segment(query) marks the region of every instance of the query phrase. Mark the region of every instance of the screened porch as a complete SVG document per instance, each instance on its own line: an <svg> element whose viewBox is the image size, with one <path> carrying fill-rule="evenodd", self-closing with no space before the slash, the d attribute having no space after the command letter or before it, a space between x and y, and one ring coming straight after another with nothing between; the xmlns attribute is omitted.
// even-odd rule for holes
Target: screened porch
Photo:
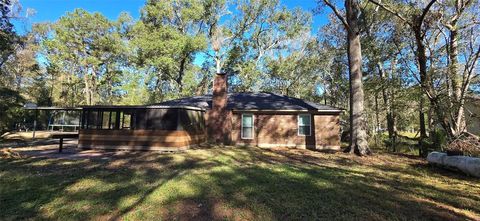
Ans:
<svg viewBox="0 0 480 221"><path fill-rule="evenodd" d="M120 149L159 150L185 148L205 142L206 138L204 112L204 110L193 107L138 106L137 106L88 106L83 108L79 144L80 148Z"/></svg>

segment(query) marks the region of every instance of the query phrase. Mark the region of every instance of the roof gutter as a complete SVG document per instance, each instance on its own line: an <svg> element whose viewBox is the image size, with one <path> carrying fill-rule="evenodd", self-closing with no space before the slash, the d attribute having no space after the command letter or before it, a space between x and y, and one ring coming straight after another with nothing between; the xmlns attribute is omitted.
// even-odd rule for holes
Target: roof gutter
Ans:
<svg viewBox="0 0 480 221"><path fill-rule="evenodd" d="M126 106L106 106L100 105L102 106L82 106L83 109L183 109L192 110L205 111L205 109L197 107L189 106L173 106L155 105L147 105L143 106L139 105L135 106L131 105L133 106L124 105Z"/></svg>

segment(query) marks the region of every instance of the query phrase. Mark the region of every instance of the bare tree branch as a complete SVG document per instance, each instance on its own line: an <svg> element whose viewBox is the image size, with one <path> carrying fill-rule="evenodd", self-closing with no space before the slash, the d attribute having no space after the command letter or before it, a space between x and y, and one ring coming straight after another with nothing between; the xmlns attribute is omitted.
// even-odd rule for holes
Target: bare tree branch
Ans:
<svg viewBox="0 0 480 221"><path fill-rule="evenodd" d="M367 1L371 2L376 5L389 12L397 17L404 22L411 26L413 26L413 24L411 22L398 12L392 9L381 3L374 0L369 0Z"/></svg>
<svg viewBox="0 0 480 221"><path fill-rule="evenodd" d="M342 15L341 14L337 8L328 0L323 0L326 5L331 8L334 13L347 29L350 29L350 27L347 22L344 16Z"/></svg>
<svg viewBox="0 0 480 221"><path fill-rule="evenodd" d="M423 21L425 17L429 11L430 9L437 0L431 0L428 4L422 11L422 13L420 17L419 16L419 21L418 21L420 25L423 24Z"/></svg>

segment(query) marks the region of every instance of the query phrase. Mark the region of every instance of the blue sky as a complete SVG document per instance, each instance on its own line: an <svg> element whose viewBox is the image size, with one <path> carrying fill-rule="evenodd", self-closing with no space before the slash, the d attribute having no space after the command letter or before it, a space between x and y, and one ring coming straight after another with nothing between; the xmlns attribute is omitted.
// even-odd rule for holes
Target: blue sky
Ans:
<svg viewBox="0 0 480 221"><path fill-rule="evenodd" d="M67 12L72 11L76 8L82 8L90 12L99 12L111 19L116 19L122 11L128 12L133 18L139 18L139 11L146 1L142 0L20 0L20 4L22 5L24 11L28 8L33 8L37 13L26 21L17 21L14 23L17 31L20 33L24 33L29 28L32 23L49 21L52 22L56 20ZM305 10L311 11L316 5L316 0L281 0L281 2L289 7L289 8L300 7ZM314 32L320 26L326 23L326 15L315 15L313 24Z"/></svg>
<svg viewBox="0 0 480 221"><path fill-rule="evenodd" d="M30 28L33 23L44 22L53 22L57 20L67 12L72 11L77 8L82 8L90 12L99 12L112 20L117 18L121 12L128 12L133 18L138 19L140 15L140 10L145 3L145 0L19 0L23 11L21 16L25 16L27 9L33 9L37 12L33 16L26 19L13 21L17 33L22 34L26 33ZM316 0L280 0L282 4L287 6L289 8L294 8L299 7L306 11L312 12L312 11L316 6ZM327 23L326 14L316 15L313 18L312 30L315 34L318 28ZM201 54L195 58L194 64L201 66L205 59L204 55ZM44 61L39 62L44 64Z"/></svg>

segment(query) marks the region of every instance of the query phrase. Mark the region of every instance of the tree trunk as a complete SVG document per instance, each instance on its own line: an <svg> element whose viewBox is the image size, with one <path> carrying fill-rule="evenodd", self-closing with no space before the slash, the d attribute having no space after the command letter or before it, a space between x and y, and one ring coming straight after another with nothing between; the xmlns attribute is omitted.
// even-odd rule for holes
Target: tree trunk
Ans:
<svg viewBox="0 0 480 221"><path fill-rule="evenodd" d="M90 84L89 75L87 74L84 75L85 91L85 97L87 105L92 105L91 88Z"/></svg>
<svg viewBox="0 0 480 221"><path fill-rule="evenodd" d="M162 94L161 87L161 76L158 76L155 82L154 92L153 95L154 93L153 101L156 102L160 102L164 100L161 98Z"/></svg>
<svg viewBox="0 0 480 221"><path fill-rule="evenodd" d="M49 93L49 106L53 106L53 96L54 88L55 78L53 74L51 74L51 85ZM71 105L72 107L74 106L72 105Z"/></svg>
<svg viewBox="0 0 480 221"><path fill-rule="evenodd" d="M382 82L382 94L383 100L386 110L386 114L387 126L388 136L392 150L394 153L396 151L395 144L396 131L395 130L395 123L393 111L393 99L392 102L389 98L389 95L387 91L387 89L385 85L385 73L381 64L379 63L377 64L379 71L379 75ZM392 76L393 74L395 62L392 62ZM393 92L392 95L393 97Z"/></svg>
<svg viewBox="0 0 480 221"><path fill-rule="evenodd" d="M450 137L454 136L452 134L451 125L446 117L445 112L439 104L439 100L438 99L433 92L433 87L431 77L427 72L427 63L426 50L424 42L424 36L421 29L421 22L417 22L413 27L417 48L416 53L417 61L419 65L420 81L421 89L427 96L430 102L430 108L433 108L433 112L438 120L434 122L430 129L432 131L435 129L436 123L440 123L447 133L447 135ZM427 138L425 125L424 106L424 101L423 96L420 99L420 109L419 107L420 115L420 144L423 145L423 139Z"/></svg>
<svg viewBox="0 0 480 221"><path fill-rule="evenodd" d="M360 10L357 0L346 0L345 3L347 22L350 28L347 28L348 58L350 77L350 130L350 142L349 149L350 153L356 152L360 155L366 155L371 153L371 152L368 146L366 128L366 123L364 117L364 95L362 77L362 69L361 71L362 62L361 45L358 21Z"/></svg>
<svg viewBox="0 0 480 221"><path fill-rule="evenodd" d="M395 94L395 87L391 87L390 93L389 110L389 116L387 116L388 120L387 122L388 126L389 133L392 137L393 151L396 152L397 129L396 124L396 119ZM392 65L391 75L393 80L394 73L396 69L395 64L396 66L396 60L393 60ZM398 80L401 81L400 77Z"/></svg>
<svg viewBox="0 0 480 221"><path fill-rule="evenodd" d="M222 69L221 58L219 54L218 56L219 52L216 52L215 58L216 68L216 72L217 74L221 74L222 73Z"/></svg>
<svg viewBox="0 0 480 221"><path fill-rule="evenodd" d="M449 62L450 60L449 69L449 78L451 82L453 101L451 107L453 112L452 117L453 115L452 124L453 124L452 133L454 136L458 136L460 134L465 131L466 126L464 110L463 104L462 89L462 82L460 78L458 67L458 33L456 21L453 21L450 25L449 32L450 30L449 53Z"/></svg>
<svg viewBox="0 0 480 221"><path fill-rule="evenodd" d="M175 80L179 87L179 92L182 93L183 91L183 78L185 70L185 67L187 64L188 55L182 58L179 65L179 70L177 78Z"/></svg>
<svg viewBox="0 0 480 221"><path fill-rule="evenodd" d="M422 156L423 156L424 140L427 136L426 133L425 121L424 106L424 101L423 94L420 95L419 106L419 125L420 129L419 150L419 155Z"/></svg>
<svg viewBox="0 0 480 221"><path fill-rule="evenodd" d="M430 105L428 109L427 116L427 126L429 133L428 132L429 136L434 131L437 124L437 120L435 118L435 113L434 106L433 102L430 102Z"/></svg>
<svg viewBox="0 0 480 221"><path fill-rule="evenodd" d="M428 93L429 93L428 86L429 78L427 72L427 62L425 45L424 45L422 32L421 29L421 24L418 24L413 27L413 31L415 36L416 44L417 48L416 53L417 61L419 65L419 69L421 89ZM422 142L427 136L425 124L424 101L423 96L420 96L419 114L420 132L420 142Z"/></svg>
<svg viewBox="0 0 480 221"><path fill-rule="evenodd" d="M379 118L379 108L378 95L379 97L377 90L374 95L375 105L375 118L376 122L375 127L375 144L377 148L379 144L379 142L378 140L381 133L380 127L381 127Z"/></svg>
<svg viewBox="0 0 480 221"><path fill-rule="evenodd" d="M327 105L327 100L326 91L324 91L323 97L324 103L324 105Z"/></svg>

